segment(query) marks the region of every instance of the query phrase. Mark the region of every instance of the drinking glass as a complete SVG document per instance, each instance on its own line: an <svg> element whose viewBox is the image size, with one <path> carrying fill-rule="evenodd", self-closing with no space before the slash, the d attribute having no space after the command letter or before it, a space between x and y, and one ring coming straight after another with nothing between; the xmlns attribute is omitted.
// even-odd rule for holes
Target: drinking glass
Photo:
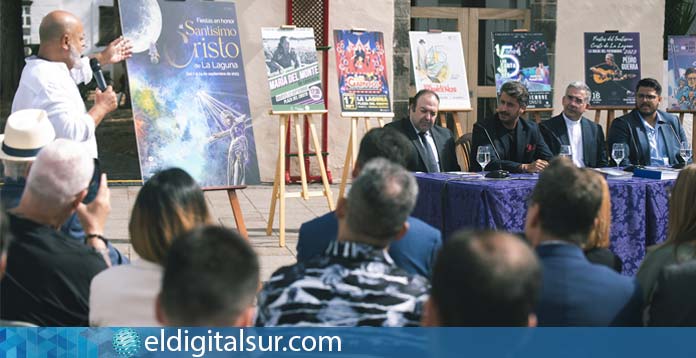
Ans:
<svg viewBox="0 0 696 358"><path fill-rule="evenodd" d="M482 146L479 146L477 152L476 160L479 164L481 166L481 170L484 171L487 164L490 162L491 158L491 151L490 146L486 145Z"/></svg>
<svg viewBox="0 0 696 358"><path fill-rule="evenodd" d="M572 159L571 156L572 154L570 145L561 145L559 156L570 159Z"/></svg>
<svg viewBox="0 0 696 358"><path fill-rule="evenodd" d="M611 152L612 157L616 163L618 168L620 164L625 157L625 152L626 144L624 143L614 143L612 147L612 154Z"/></svg>
<svg viewBox="0 0 696 358"><path fill-rule="evenodd" d="M683 141L682 143L681 141L680 151L680 155L684 160L684 161L687 165L689 161L692 156L692 149L691 144L687 141Z"/></svg>

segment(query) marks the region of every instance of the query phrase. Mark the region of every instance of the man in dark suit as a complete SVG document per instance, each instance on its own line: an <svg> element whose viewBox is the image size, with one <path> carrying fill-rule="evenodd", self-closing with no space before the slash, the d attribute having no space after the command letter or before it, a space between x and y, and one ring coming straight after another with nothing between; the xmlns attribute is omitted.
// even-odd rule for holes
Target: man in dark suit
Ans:
<svg viewBox="0 0 696 358"><path fill-rule="evenodd" d="M490 151L491 160L484 170L494 170L501 169L516 173L533 173L543 171L552 155L541 134L537 125L534 121L526 120L519 117L525 112L529 98L528 90L520 83L515 81L505 82L501 88L496 115L492 117L476 123L473 130L470 158L474 159L470 164L472 172L483 170L475 159L479 146L493 146Z"/></svg>
<svg viewBox="0 0 696 358"><path fill-rule="evenodd" d="M622 276L606 266L590 263L583 253L582 247L595 223L602 199L602 184L599 175L587 169L576 167L569 159L559 158L552 161L540 177L532 195L525 226L526 236L535 247L543 268L542 291L536 312L539 326L618 326L641 325L641 314L642 294L638 284L633 278Z"/></svg>
<svg viewBox="0 0 696 358"><path fill-rule="evenodd" d="M406 167L409 171L430 172L460 171L455 152L455 138L449 129L434 125L438 115L439 97L435 92L428 90L421 90L415 96L410 106L409 117L387 124L385 128L394 129L404 134L412 143L415 150Z"/></svg>
<svg viewBox="0 0 696 358"><path fill-rule="evenodd" d="M624 143L628 149L629 156L623 160L621 165L641 165L658 166L673 165L685 161L680 155L680 145L687 140L684 130L678 119L672 115L657 109L662 99L661 94L662 87L657 80L650 78L644 78L639 81L636 88L636 108L629 113L614 120L611 125L608 137L610 151L615 143Z"/></svg>
<svg viewBox="0 0 696 358"><path fill-rule="evenodd" d="M588 105L591 91L587 85L578 81L569 84L562 101L564 109L562 113L540 124L541 132L553 155L559 155L562 145L570 145L572 161L579 167L606 167L608 163L604 133L601 126L582 116Z"/></svg>
<svg viewBox="0 0 696 358"><path fill-rule="evenodd" d="M431 276L434 259L442 244L440 231L416 218L409 216L407 220L409 227L405 235L401 239L391 243L388 252L398 266L410 273L418 274L427 277ZM361 141L358 155L354 168L353 177L357 177L362 167L373 158L381 157L403 166L411 156L412 146L404 135L396 131L380 128L376 128L369 131ZM321 216L301 225L297 246L297 256L298 262L305 262L311 258L323 254L330 243L336 240L338 229L338 221L334 211Z"/></svg>

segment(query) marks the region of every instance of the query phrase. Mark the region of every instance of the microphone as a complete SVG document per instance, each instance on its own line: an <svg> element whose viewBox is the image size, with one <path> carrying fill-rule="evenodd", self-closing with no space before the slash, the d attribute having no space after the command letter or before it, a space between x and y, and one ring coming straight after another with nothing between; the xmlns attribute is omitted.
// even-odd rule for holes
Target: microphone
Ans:
<svg viewBox="0 0 696 358"><path fill-rule="evenodd" d="M666 123L665 121L661 120L657 123L666 124L667 124L671 130L671 131L676 139L678 144L681 145L681 139L677 134L674 128L670 123ZM677 159L677 163L672 166L672 168L677 169L681 169L685 167L687 163L685 162L681 162ZM681 156L677 156L677 158L682 158L681 157Z"/></svg>
<svg viewBox="0 0 696 358"><path fill-rule="evenodd" d="M540 129L545 132L550 134L559 144L559 153L560 151L560 146L564 145L563 144L563 143L559 137L550 129L543 123L540 123L539 126Z"/></svg>
<svg viewBox="0 0 696 358"><path fill-rule="evenodd" d="M500 179L509 177L509 172L502 169L502 165L499 161L502 159L498 152L492 139L487 130L483 125L477 122L473 125L482 129L486 135L498 159L499 169L492 171L485 175L486 178L491 178ZM484 170L484 168L481 169Z"/></svg>
<svg viewBox="0 0 696 358"><path fill-rule="evenodd" d="M634 136L633 131L630 124L627 119L620 117L615 120L620 120L624 121L629 131L630 136L629 140L633 146L633 148L636 152L637 158L636 158L638 163L635 165L628 165L623 171L632 172L637 168L643 168L644 166L642 160L642 154L638 149L636 140Z"/></svg>
<svg viewBox="0 0 696 358"><path fill-rule="evenodd" d="M101 67L97 59L95 58L91 58L89 62L90 62L90 66L93 72L93 76L96 82L98 87L101 91L105 91L107 87L106 81L102 72Z"/></svg>

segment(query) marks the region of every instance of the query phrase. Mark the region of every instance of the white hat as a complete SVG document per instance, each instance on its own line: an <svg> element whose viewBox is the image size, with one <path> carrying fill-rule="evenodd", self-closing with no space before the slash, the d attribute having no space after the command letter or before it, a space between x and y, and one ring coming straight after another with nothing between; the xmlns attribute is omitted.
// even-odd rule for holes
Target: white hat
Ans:
<svg viewBox="0 0 696 358"><path fill-rule="evenodd" d="M4 135L0 135L0 159L5 159L15 161L33 161L41 148L50 143L55 139L55 131L44 110L36 109L24 109L12 113L7 120L5 128Z"/></svg>

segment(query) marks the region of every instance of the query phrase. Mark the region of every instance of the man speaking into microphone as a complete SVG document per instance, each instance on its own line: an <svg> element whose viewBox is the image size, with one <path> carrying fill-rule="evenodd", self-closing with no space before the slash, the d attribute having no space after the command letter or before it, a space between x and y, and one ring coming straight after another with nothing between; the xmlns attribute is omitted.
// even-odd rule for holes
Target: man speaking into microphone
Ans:
<svg viewBox="0 0 696 358"><path fill-rule="evenodd" d="M66 138L83 143L86 151L93 157L97 158L97 148L95 134L95 129L106 115L117 108L116 95L110 85L104 90L96 89L94 106L87 111L76 84L91 82L93 72L88 58L83 58L82 53L85 47L85 37L81 21L71 13L58 10L50 13L43 18L39 28L40 46L37 56L28 57L13 101L12 112L32 108L45 110L55 130L56 138ZM131 56L132 47L129 41L120 37L109 44L103 51L92 56L101 66L119 62Z"/></svg>
<svg viewBox="0 0 696 358"><path fill-rule="evenodd" d="M552 155L535 122L519 118L525 112L529 98L529 93L525 86L515 81L505 82L501 87L495 116L477 122L473 128L470 158L476 158L478 147L486 145L492 146L491 155L491 160L483 170L475 160L471 161L470 166L472 171L491 170L504 170L513 173L534 173L543 171Z"/></svg>

